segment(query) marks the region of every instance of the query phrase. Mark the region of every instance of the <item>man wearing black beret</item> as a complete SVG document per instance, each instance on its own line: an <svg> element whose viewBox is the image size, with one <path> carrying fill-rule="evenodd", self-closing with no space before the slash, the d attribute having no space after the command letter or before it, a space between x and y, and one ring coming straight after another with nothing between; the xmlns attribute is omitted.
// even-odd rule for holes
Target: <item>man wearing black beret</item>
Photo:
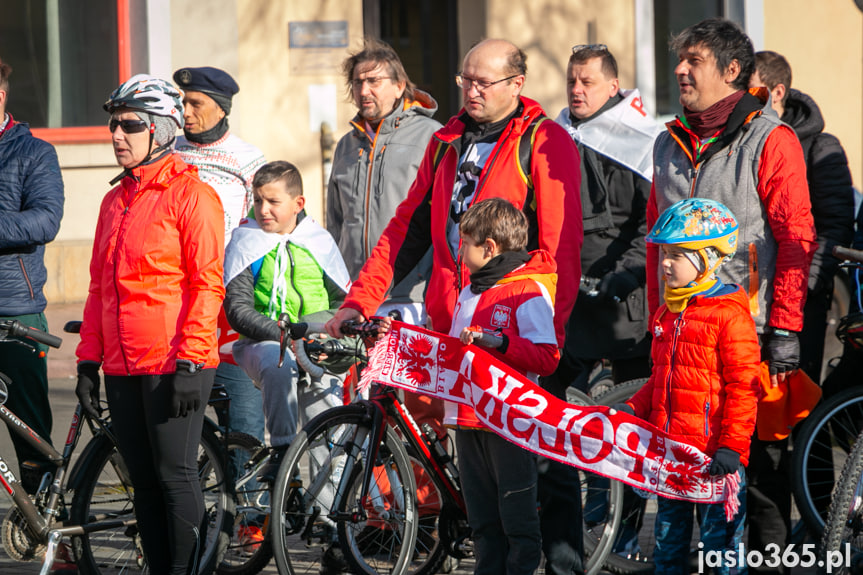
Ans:
<svg viewBox="0 0 863 575"><path fill-rule="evenodd" d="M187 164L198 167L200 179L214 188L222 201L225 224L225 246L229 243L232 231L246 215L251 207L252 181L256 172L266 161L260 150L229 132L228 119L231 109L233 95L239 91L238 85L227 72L213 67L186 68L177 69L172 78L184 94L184 137L178 137L175 150ZM223 384L231 400L229 421L231 429L264 440L264 423L261 391L234 361L231 351L231 332L223 313L219 315L219 350L221 362L217 370L215 382ZM264 538L260 528L251 521L244 520L235 534L239 544L256 546Z"/></svg>
<svg viewBox="0 0 863 575"><path fill-rule="evenodd" d="M174 73L173 79L184 94L184 136L177 139L176 150L185 162L198 167L201 179L212 186L220 196L225 212L226 246L230 238L231 232L247 213L251 205L252 179L258 168L266 162L260 150L229 132L228 119L231 109L233 95L239 91L238 85L227 72L213 67L181 68Z"/></svg>

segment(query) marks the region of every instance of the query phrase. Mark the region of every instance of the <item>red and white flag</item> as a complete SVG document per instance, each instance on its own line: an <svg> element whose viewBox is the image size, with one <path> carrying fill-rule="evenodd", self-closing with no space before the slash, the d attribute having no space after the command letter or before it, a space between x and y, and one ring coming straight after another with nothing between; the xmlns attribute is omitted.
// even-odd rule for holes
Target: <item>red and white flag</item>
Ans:
<svg viewBox="0 0 863 575"><path fill-rule="evenodd" d="M735 483L726 476L709 476L710 458L696 448L673 439L667 434L643 420L625 413L609 414L610 408L603 406L586 407L570 404L553 396L476 345L465 346L457 339L399 322L393 322L392 330L372 349L368 367L363 371L360 386L365 389L372 381L471 406L485 426L511 442L535 453L630 485L669 498L700 503L726 502L726 516L733 517L737 497L727 497L726 492L736 495Z"/></svg>

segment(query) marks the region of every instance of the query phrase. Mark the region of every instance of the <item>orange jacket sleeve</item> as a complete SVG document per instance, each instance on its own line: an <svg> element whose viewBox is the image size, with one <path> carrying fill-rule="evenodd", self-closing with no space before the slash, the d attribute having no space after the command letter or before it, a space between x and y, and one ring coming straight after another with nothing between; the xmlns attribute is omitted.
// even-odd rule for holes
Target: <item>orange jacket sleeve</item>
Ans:
<svg viewBox="0 0 863 575"><path fill-rule="evenodd" d="M769 326L800 332L803 325L803 309L806 297L810 264L817 245L806 174L806 164L799 141L795 133L786 126L780 126L768 136L760 158L758 194L764 206L769 226L777 243L777 252L771 316L766 320Z"/></svg>

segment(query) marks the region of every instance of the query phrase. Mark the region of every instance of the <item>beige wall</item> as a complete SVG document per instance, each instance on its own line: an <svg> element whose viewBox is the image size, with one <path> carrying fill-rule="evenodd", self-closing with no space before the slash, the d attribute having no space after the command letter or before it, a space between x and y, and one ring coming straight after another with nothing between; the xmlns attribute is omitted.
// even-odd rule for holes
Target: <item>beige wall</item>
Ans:
<svg viewBox="0 0 863 575"><path fill-rule="evenodd" d="M316 219L322 220L323 189L320 154L320 132L309 130L307 89L310 84L335 84L337 93L335 139L347 132L347 123L354 113L353 106L345 100L341 77L336 73L291 74L289 65L288 21L347 20L351 49L359 45L362 37L362 3L358 0L281 0L277 2L266 0L172 0L171 4L171 71L180 67L209 65L224 69L234 76L242 90L234 98L230 122L233 133L259 147L269 160L284 159L297 164L303 175L308 211ZM110 144L57 145L66 192L65 213L58 236L46 249L46 264L49 270L49 282L45 289L46 297L54 303L83 301L86 297L89 261L100 201L110 187L108 181L119 172ZM335 68L346 55L345 49L331 53L331 62Z"/></svg>
<svg viewBox="0 0 863 575"><path fill-rule="evenodd" d="M278 2L266 0L237 0L239 84L252 96L239 102L238 110L243 116L244 134L263 150L268 160L287 160L297 165L302 173L308 213L320 221L323 209L322 197L323 181L321 166L320 131L310 131L308 87L313 84L332 84L336 87L337 125L332 128L336 141L348 131L348 122L355 112L353 105L345 99L343 80L337 72L304 74L291 74L288 44L288 23L294 21L313 21L348 20L349 48L356 49L362 41L362 2L355 0L285 0ZM337 50L329 59L336 68L347 55L347 50Z"/></svg>
<svg viewBox="0 0 863 575"><path fill-rule="evenodd" d="M528 77L523 94L540 102L548 115L554 118L566 104L565 83L566 68L572 45L592 42L607 44L618 61L620 72L620 84L622 88L633 88L635 84L635 29L634 2L630 0L571 0L567 1L547 0L535 2L513 2L509 0L487 0L488 21L487 37L506 37L528 53ZM595 38L588 38L589 23L595 32Z"/></svg>
<svg viewBox="0 0 863 575"><path fill-rule="evenodd" d="M782 53L788 60L793 70L792 86L812 96L821 109L826 121L826 130L838 136L846 151L855 185L859 188L863 174L863 71L863 15L852 0L820 0L817 4L807 0L764 0L764 48Z"/></svg>

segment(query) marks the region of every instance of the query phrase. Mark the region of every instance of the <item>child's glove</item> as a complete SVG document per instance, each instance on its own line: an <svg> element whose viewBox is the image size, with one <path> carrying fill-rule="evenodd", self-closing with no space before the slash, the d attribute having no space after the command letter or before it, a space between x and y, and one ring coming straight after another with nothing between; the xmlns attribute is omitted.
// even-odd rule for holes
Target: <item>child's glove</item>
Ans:
<svg viewBox="0 0 863 575"><path fill-rule="evenodd" d="M197 365L187 360L177 360L177 369L172 380L171 411L172 417L183 417L198 410L201 403L201 387L204 374L202 370L203 364Z"/></svg>
<svg viewBox="0 0 863 575"><path fill-rule="evenodd" d="M88 361L81 361L77 366L77 370L78 374L75 392L84 412L93 419L97 419L100 415L99 408L99 390L100 384L99 367L99 363Z"/></svg>
<svg viewBox="0 0 863 575"><path fill-rule="evenodd" d="M611 408L617 411L626 413L634 416L634 410L629 404L625 403L618 403L611 406Z"/></svg>
<svg viewBox="0 0 863 575"><path fill-rule="evenodd" d="M740 454L726 447L719 447L715 453L709 469L709 474L713 476L731 474L738 470L740 462Z"/></svg>

